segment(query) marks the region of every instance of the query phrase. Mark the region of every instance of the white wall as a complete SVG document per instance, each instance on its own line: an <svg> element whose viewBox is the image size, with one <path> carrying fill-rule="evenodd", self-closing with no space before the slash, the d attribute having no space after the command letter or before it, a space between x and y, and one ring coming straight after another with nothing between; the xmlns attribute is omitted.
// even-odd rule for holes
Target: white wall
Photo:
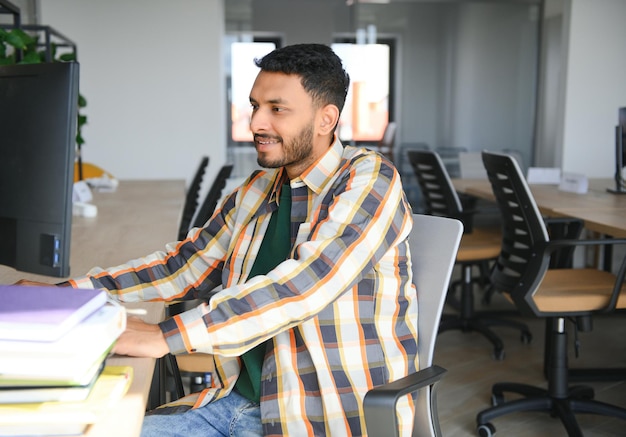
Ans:
<svg viewBox="0 0 626 437"><path fill-rule="evenodd" d="M456 51L452 109L454 119L450 129L454 136L449 146L464 147L472 151L513 149L518 150L524 158L524 165L528 165L530 159L534 129L534 117L537 61L536 50L538 41L536 31L538 19L526 5L484 3L480 4L465 4L460 7L455 38Z"/></svg>
<svg viewBox="0 0 626 437"><path fill-rule="evenodd" d="M85 111L89 121L84 130L83 160L102 167L120 179L191 179L202 155L209 155L211 160L205 180L212 180L226 157L225 104L222 59L222 39L224 20L222 0L180 0L175 2L162 0L46 0L41 2L40 23L51 26L77 43L81 74L80 90L89 103Z"/></svg>
<svg viewBox="0 0 626 437"><path fill-rule="evenodd" d="M398 52L400 56L397 111L395 115L399 125L397 144L425 143L431 147L464 147L474 151L512 149L520 150L527 166L532 154L537 58L537 36L538 18L531 13L528 4L485 2L469 3L447 2L400 2L388 4L362 5L357 22L363 25L374 19L381 33L399 36Z"/></svg>
<svg viewBox="0 0 626 437"><path fill-rule="evenodd" d="M226 157L225 104L222 61L222 35L224 31L224 0L184 0L174 3L161 0L106 1L88 0L41 0L41 23L53 26L77 42L81 69L81 91L88 100L87 114L90 120L85 129L84 160L102 166L121 179L162 178L190 178L202 154L210 154L211 162L207 179L211 180ZM626 5L625 0L567 0L563 22L563 63L561 83L565 91L557 107L562 113L563 125L556 128L554 150L563 150L562 155L555 158L565 170L582 172L590 176L610 177L613 172L613 127L617 120L617 107L626 106L626 57L617 55L624 52ZM433 122L433 106L425 113L418 102L433 102L433 95L416 95L415 83L432 75L440 61L435 52L425 52L430 55L418 61L410 57L411 51L427 50L408 30L403 35L401 58L417 77L405 68L401 80L403 88L397 94L405 98L398 104L403 124L400 141L435 143L442 133ZM279 21L271 24L273 30L282 31ZM350 21L343 18L338 20L345 25ZM299 37L289 36L295 42Z"/></svg>
<svg viewBox="0 0 626 437"><path fill-rule="evenodd" d="M442 47L442 27L446 25L446 9L443 5L425 4L417 8L405 3L404 5L394 5L396 17L390 15L390 22L399 26L390 30L401 35L398 51L400 55L400 65L398 88L395 94L397 101L396 105L399 109L395 116L399 127L396 144L407 143L424 143L432 147L448 141L449 130L444 127L448 114L445 110L447 101L448 81L451 71L445 67L449 51ZM406 17L406 23L401 20L398 15Z"/></svg>
<svg viewBox="0 0 626 437"><path fill-rule="evenodd" d="M252 28L257 31L280 32L285 36L284 45L313 42L330 45L335 27L334 15L337 1L322 0L299 2L295 5L293 0L253 0L252 5ZM293 11L295 6L297 12Z"/></svg>
<svg viewBox="0 0 626 437"><path fill-rule="evenodd" d="M618 107L626 107L626 26L624 22L626 18L626 0L569 0L564 19L568 21L568 26L564 26L569 32L565 39L568 53L562 77L566 84L566 91L564 105L563 146L563 170L582 173L590 177L612 177L614 172L614 128L618 121Z"/></svg>

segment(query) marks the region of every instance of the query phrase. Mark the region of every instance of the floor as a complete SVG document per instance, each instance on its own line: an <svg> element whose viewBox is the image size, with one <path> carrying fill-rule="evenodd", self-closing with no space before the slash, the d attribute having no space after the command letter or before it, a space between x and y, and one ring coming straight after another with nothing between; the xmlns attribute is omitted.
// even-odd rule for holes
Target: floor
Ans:
<svg viewBox="0 0 626 437"><path fill-rule="evenodd" d="M519 318L528 323L534 338L530 344L522 344L519 332L506 328L497 327L493 330L503 338L505 349L505 358L500 361L493 360L491 344L479 334L450 331L442 333L438 337L434 362L448 370L438 389L439 416L443 435L447 437L476 436L476 415L480 411L491 406L491 385L496 382L521 382L546 387L546 382L542 374L544 320ZM594 319L594 328L591 332L579 334L580 346L580 358L574 358L573 335L569 337L570 348L569 367L608 367L610 362L613 366L626 367L626 313L619 316L607 316ZM567 436L560 421L543 412L511 413L493 420L498 436ZM577 415L585 436L626 436L626 420L590 415ZM626 408L626 380L617 382L585 383L594 387L596 399L621 406ZM501 296L497 296L489 308L506 308L509 304Z"/></svg>

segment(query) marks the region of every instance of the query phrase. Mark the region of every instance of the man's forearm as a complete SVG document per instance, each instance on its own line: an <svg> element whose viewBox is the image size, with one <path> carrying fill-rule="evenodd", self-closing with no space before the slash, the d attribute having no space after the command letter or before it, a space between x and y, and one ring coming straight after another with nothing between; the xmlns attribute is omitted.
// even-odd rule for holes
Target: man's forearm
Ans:
<svg viewBox="0 0 626 437"><path fill-rule="evenodd" d="M129 317L127 321L127 325L126 329L118 339L112 351L118 354L139 357L145 357L160 358L168 353L169 349L163 333L158 325L145 323L144 321L136 317Z"/></svg>

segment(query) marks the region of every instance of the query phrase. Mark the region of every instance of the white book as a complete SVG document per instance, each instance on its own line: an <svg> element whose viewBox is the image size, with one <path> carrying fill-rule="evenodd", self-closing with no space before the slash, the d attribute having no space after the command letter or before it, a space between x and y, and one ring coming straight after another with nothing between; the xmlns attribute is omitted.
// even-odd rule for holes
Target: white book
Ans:
<svg viewBox="0 0 626 437"><path fill-rule="evenodd" d="M105 367L103 362L99 368L88 383L84 385L59 385L55 386L37 385L26 385L6 387L0 387L0 404L38 403L43 402L63 401L64 402L85 400L89 394L100 374L101 369Z"/></svg>
<svg viewBox="0 0 626 437"><path fill-rule="evenodd" d="M61 337L85 318L107 302L107 293L102 290L90 290L51 286L32 286L0 285L0 339L13 340L54 341Z"/></svg>
<svg viewBox="0 0 626 437"><path fill-rule="evenodd" d="M91 391L85 400L79 401L8 404L0 405L0 436L42 436L83 434L89 425L96 423L105 412L125 395L132 381L133 375L133 369L129 366L107 366L98 377Z"/></svg>
<svg viewBox="0 0 626 437"><path fill-rule="evenodd" d="M25 377L21 375L15 376L8 374L0 374L0 388L9 388L29 386L48 387L54 387L63 385L68 386L82 386L88 384L100 371L107 357L108 353L106 353L94 362L92 366L83 373L78 373L70 377L66 376L60 377L44 375L44 376L37 375L33 377Z"/></svg>
<svg viewBox="0 0 626 437"><path fill-rule="evenodd" d="M68 384L86 384L85 378L89 378L89 371L104 360L117 339L126 327L126 313L124 307L117 304L106 304L85 319L56 341L50 342L44 341L40 342L11 340L0 340L0 386L13 386L27 382L28 384L51 385L64 381Z"/></svg>

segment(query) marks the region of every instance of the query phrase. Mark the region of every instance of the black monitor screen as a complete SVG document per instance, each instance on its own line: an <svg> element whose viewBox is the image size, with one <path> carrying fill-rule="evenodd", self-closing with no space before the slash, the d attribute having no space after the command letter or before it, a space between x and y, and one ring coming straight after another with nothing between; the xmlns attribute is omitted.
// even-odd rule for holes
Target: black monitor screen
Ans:
<svg viewBox="0 0 626 437"><path fill-rule="evenodd" d="M72 195L78 96L78 63L71 62L0 66L0 263L22 271L57 277L68 277L72 211Z"/></svg>

